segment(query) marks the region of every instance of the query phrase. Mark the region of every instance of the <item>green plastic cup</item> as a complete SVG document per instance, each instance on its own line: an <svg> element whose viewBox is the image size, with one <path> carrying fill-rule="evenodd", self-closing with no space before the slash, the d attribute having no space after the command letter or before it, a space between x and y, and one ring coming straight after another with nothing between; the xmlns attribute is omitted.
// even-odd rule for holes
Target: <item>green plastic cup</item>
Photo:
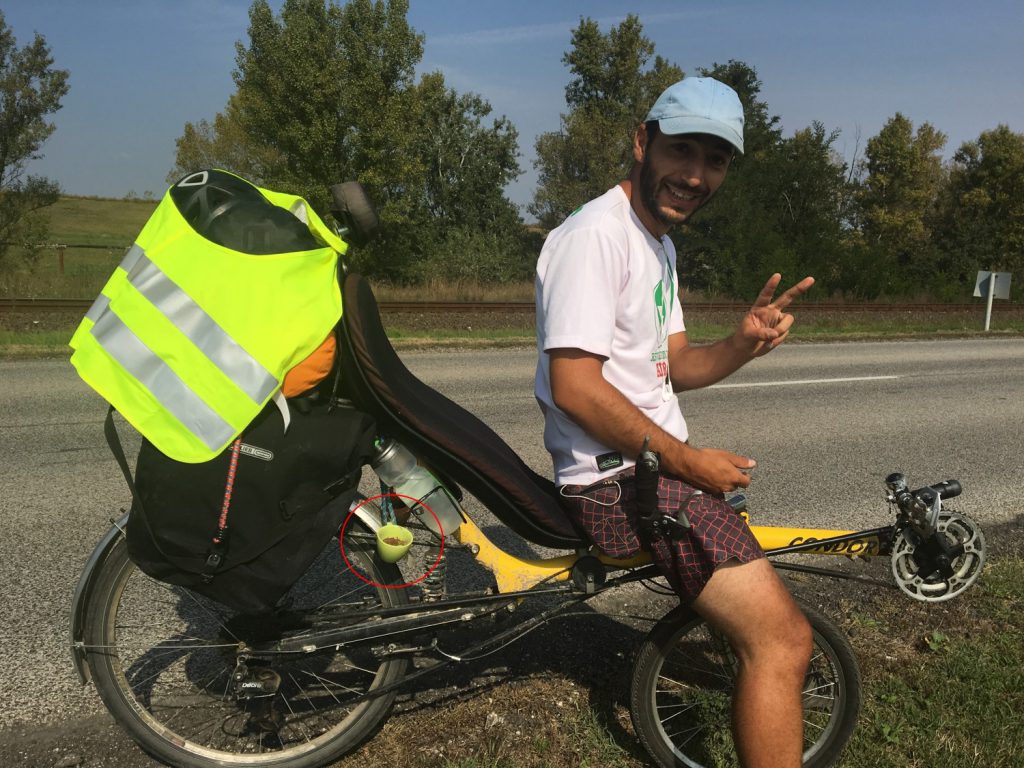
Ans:
<svg viewBox="0 0 1024 768"><path fill-rule="evenodd" d="M380 557L384 562L395 563L407 554L413 540L413 533L406 528L395 524L386 524L377 530L377 550Z"/></svg>

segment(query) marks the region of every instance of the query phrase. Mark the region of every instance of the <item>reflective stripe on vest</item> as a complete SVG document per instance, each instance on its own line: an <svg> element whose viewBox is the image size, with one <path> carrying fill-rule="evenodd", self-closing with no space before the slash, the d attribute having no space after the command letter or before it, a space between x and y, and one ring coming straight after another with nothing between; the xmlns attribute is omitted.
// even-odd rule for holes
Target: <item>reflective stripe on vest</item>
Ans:
<svg viewBox="0 0 1024 768"><path fill-rule="evenodd" d="M94 325L91 332L108 354L133 376L159 400L160 404L211 450L217 450L233 437L236 430L224 420L188 387L168 365L161 360L112 312L106 312Z"/></svg>
<svg viewBox="0 0 1024 768"><path fill-rule="evenodd" d="M161 313L228 378L256 404L263 404L278 386L276 378L250 355L148 258L137 244L132 246L121 265L126 272L128 282ZM204 401L109 308L110 299L101 294L85 316L94 323L89 332L100 346L155 397L157 401L198 439L213 451L232 438L236 430Z"/></svg>
<svg viewBox="0 0 1024 768"><path fill-rule="evenodd" d="M134 264L127 272L127 280L166 317L187 338L201 351L231 380L257 404L263 404L278 386L276 378L233 339L197 304L187 295L152 262L138 245L134 245L129 257L134 259ZM105 346L102 337L96 339Z"/></svg>
<svg viewBox="0 0 1024 768"><path fill-rule="evenodd" d="M95 324L107 309L110 303L110 298L102 292L93 303L84 318ZM144 252L138 245L133 243L120 264L119 268L127 273L133 268Z"/></svg>

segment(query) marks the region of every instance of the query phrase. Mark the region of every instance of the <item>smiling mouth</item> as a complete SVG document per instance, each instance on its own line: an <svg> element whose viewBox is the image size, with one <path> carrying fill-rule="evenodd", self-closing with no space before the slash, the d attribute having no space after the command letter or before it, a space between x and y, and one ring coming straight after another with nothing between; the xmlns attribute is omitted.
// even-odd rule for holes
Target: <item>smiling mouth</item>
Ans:
<svg viewBox="0 0 1024 768"><path fill-rule="evenodd" d="M666 183L663 186L668 193L671 199L685 204L688 204L700 201L704 197L702 195L679 188Z"/></svg>

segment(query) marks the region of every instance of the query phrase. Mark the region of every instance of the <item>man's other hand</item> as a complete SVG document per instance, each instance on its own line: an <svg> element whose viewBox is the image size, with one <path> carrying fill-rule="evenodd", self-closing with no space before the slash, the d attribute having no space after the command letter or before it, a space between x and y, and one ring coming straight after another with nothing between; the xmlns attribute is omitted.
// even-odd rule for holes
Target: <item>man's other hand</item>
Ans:
<svg viewBox="0 0 1024 768"><path fill-rule="evenodd" d="M711 492L725 494L750 485L749 472L757 465L754 460L719 449L709 448L691 448L687 453L686 467L681 474L683 479L695 486Z"/></svg>

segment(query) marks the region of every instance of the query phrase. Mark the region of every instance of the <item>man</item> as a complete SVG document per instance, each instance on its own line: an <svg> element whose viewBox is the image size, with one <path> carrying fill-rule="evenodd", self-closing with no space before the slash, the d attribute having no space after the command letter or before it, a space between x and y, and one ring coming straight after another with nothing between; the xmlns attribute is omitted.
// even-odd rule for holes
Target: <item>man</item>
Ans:
<svg viewBox="0 0 1024 768"><path fill-rule="evenodd" d="M545 417L545 440L566 507L602 551L623 558L645 547L676 592L729 640L739 662L733 710L733 729L738 754L744 766L797 766L801 764L802 735L801 689L811 650L811 628L741 518L724 502L723 494L748 485L755 461L722 450L692 447L675 392L711 385L785 341L794 318L782 311L814 283L809 277L772 300L781 278L773 274L732 336L706 347L688 344L679 300L674 247L667 234L673 226L689 221L723 183L735 152L743 152L743 111L735 91L711 78L687 78L665 90L633 137L634 163L626 180L578 210L548 236L538 263L536 288L539 357L535 391ZM649 440L649 449L660 455L659 509L673 515L683 508L692 527L680 537L646 536L637 521L633 472L636 457Z"/></svg>

